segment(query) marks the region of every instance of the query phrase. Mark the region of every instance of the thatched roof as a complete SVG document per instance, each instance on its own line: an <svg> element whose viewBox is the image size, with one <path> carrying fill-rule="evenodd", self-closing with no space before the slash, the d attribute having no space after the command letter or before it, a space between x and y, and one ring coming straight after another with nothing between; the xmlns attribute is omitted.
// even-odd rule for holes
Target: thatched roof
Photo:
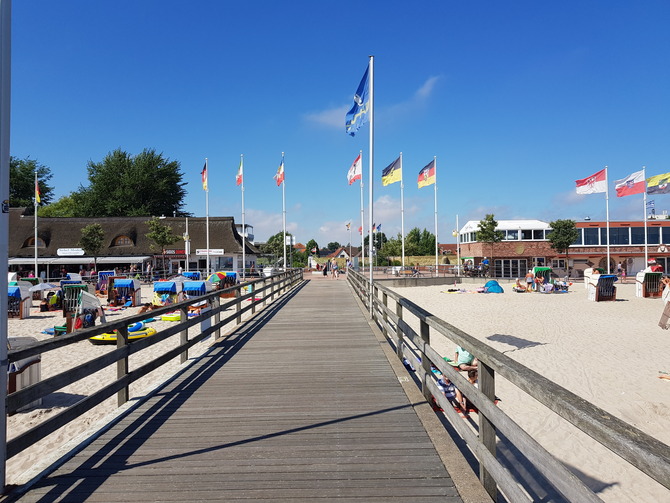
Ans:
<svg viewBox="0 0 670 503"><path fill-rule="evenodd" d="M58 248L76 248L81 237L81 229L93 223L101 224L105 234L105 245L100 253L99 257L116 257L160 254L161 250L151 249L152 241L145 236L150 232L147 223L150 217L111 217L107 218L37 218L38 238L44 242L45 247L38 247L39 257L56 257ZM11 208L9 214L9 257L34 257L33 239L34 235L34 215L23 215L24 208ZM226 254L242 254L242 237L236 232L234 217L209 217L209 249L223 248ZM188 223L192 254L197 249L206 249L206 219L202 217L190 217ZM184 249L184 242L181 238L185 232L186 222L185 218L164 217L160 222L171 227L174 234L181 239L167 249ZM256 247L246 242L245 253L249 255L256 255L260 253ZM130 239L131 245L115 245L118 238L124 236Z"/></svg>

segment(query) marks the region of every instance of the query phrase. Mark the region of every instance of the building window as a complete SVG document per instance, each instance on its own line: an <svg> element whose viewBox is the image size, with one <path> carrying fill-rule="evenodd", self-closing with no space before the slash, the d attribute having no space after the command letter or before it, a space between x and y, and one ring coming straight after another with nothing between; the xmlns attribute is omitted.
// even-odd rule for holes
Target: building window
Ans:
<svg viewBox="0 0 670 503"><path fill-rule="evenodd" d="M527 263L526 259L496 259L494 262L495 273L496 277L513 278L519 278L525 276L527 269Z"/></svg>
<svg viewBox="0 0 670 503"><path fill-rule="evenodd" d="M30 237L24 244L24 247L30 248L34 248L36 242L34 237ZM37 248L46 248L44 241L40 238L38 236L37 241Z"/></svg>
<svg viewBox="0 0 670 503"><path fill-rule="evenodd" d="M133 244L132 240L127 236L123 235L122 236L118 236L113 242L113 246L132 246Z"/></svg>
<svg viewBox="0 0 670 503"><path fill-rule="evenodd" d="M661 243L660 236L660 228L658 227L647 227L648 244L659 244Z"/></svg>
<svg viewBox="0 0 670 503"><path fill-rule="evenodd" d="M552 266L551 264L552 269L565 269L565 260L563 259L552 259Z"/></svg>
<svg viewBox="0 0 670 503"><path fill-rule="evenodd" d="M506 231L505 240L518 240L518 230L508 230Z"/></svg>
<svg viewBox="0 0 670 503"><path fill-rule="evenodd" d="M544 240L544 230L533 230L533 239L536 240Z"/></svg>
<svg viewBox="0 0 670 503"><path fill-rule="evenodd" d="M599 238L599 228L584 228L584 244L588 246L591 245L600 245Z"/></svg>
<svg viewBox="0 0 670 503"><path fill-rule="evenodd" d="M572 245L582 245L583 243L583 236L582 229L577 229L578 231L578 236L574 242L573 241Z"/></svg>
<svg viewBox="0 0 670 503"><path fill-rule="evenodd" d="M533 238L533 231L531 230L521 230L521 239L524 240L532 240Z"/></svg>
<svg viewBox="0 0 670 503"><path fill-rule="evenodd" d="M631 230L631 244L642 245L644 244L644 227L632 227Z"/></svg>
<svg viewBox="0 0 670 503"><path fill-rule="evenodd" d="M610 228L609 234L610 238L610 245L626 245L630 244L629 235L629 228ZM607 229L603 229L606 231L602 236L602 242L606 243Z"/></svg>

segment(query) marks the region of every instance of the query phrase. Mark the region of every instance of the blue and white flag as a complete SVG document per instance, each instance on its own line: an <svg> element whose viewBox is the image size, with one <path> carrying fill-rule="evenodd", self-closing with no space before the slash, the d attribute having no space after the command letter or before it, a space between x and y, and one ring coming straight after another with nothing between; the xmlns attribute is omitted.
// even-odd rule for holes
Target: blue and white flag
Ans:
<svg viewBox="0 0 670 503"><path fill-rule="evenodd" d="M655 207L655 203L654 200L648 200L646 204L646 208L647 210L656 208Z"/></svg>
<svg viewBox="0 0 670 503"><path fill-rule="evenodd" d="M347 133L353 136L356 134L362 125L368 121L368 112L370 107L369 88L369 64L354 96L354 102L346 117L345 128Z"/></svg>

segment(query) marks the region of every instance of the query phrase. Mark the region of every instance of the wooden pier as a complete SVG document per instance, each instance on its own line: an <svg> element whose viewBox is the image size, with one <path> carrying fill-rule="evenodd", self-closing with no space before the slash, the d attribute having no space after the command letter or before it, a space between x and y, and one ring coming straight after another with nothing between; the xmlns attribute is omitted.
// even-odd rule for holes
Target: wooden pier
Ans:
<svg viewBox="0 0 670 503"><path fill-rule="evenodd" d="M25 493L9 496L8 501L93 501L116 502L176 501L273 501L448 502L473 501L458 491L416 410L428 407L419 393L410 399L385 353L384 342L376 334L343 276L340 280L310 279L214 345L210 351L87 444L54 471L34 483Z"/></svg>

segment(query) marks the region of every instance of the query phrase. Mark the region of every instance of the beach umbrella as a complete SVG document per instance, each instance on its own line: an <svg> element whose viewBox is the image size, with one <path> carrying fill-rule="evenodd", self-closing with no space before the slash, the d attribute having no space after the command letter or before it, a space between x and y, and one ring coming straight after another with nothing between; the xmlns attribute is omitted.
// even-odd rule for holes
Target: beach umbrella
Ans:
<svg viewBox="0 0 670 503"><path fill-rule="evenodd" d="M226 272L222 272L218 271L220 272L215 272L206 279L212 283L217 283L223 280L225 280L226 276Z"/></svg>
<svg viewBox="0 0 670 503"><path fill-rule="evenodd" d="M40 283L38 284L33 286L29 288L29 291L32 292L41 291L61 288L57 285L56 285L49 283Z"/></svg>

